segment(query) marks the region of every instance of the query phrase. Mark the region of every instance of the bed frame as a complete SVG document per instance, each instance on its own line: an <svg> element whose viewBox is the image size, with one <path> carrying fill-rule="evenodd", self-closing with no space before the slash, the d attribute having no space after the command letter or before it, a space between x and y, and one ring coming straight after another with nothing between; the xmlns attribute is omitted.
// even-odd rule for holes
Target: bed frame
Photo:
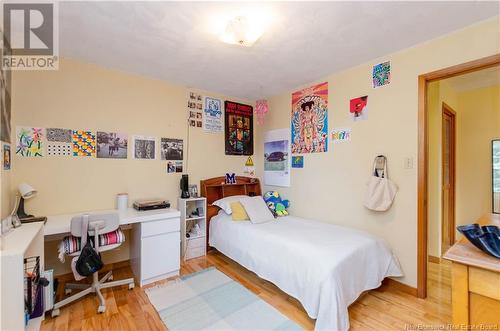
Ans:
<svg viewBox="0 0 500 331"><path fill-rule="evenodd" d="M222 198L237 195L261 196L262 194L259 178L236 176L236 184L225 184L225 177L221 176L203 180L200 181L201 196L205 197L207 200L207 209L206 218L207 222L206 227L206 242L207 252L211 249L208 244L210 223L212 217L218 214L220 208L214 205L213 202Z"/></svg>

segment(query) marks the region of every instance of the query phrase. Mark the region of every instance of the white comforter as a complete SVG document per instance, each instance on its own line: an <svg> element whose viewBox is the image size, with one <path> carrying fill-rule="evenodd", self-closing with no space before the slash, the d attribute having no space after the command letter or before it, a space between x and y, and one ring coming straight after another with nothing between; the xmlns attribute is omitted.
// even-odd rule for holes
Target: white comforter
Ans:
<svg viewBox="0 0 500 331"><path fill-rule="evenodd" d="M363 291L379 287L384 278L390 276L403 276L397 259L384 241L367 233L353 229L290 216L280 218L276 221L260 224L254 224L244 221L233 222L230 216L221 211L218 216L211 218L209 244L224 254L255 273L262 278L272 282L285 292L299 300L310 317L316 319L315 330L336 330L343 331L349 329L348 306L356 300Z"/></svg>

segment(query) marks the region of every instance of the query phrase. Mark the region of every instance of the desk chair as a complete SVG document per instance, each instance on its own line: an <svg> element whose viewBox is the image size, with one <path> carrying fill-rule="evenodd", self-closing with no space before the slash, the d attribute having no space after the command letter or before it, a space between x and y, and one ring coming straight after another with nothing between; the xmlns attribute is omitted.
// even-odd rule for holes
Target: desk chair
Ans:
<svg viewBox="0 0 500 331"><path fill-rule="evenodd" d="M85 296L91 293L96 293L100 304L97 310L100 314L106 311L105 299L101 293L101 289L124 285L128 285L129 289L134 289L134 279L130 278L122 280L112 281L113 277L111 270L104 277L99 280L98 276L98 272L92 273L93 280L91 284L65 284L65 294L71 293L71 289L79 289L81 291L54 304L52 312L52 317L57 317L60 313L60 308ZM115 231L119 228L119 219L118 214L113 214L91 215L84 214L84 215L73 217L71 221L70 229L71 235L78 237L82 237L82 224L86 218L88 222L88 234L94 237L94 249L100 252L111 250L119 247L121 243L99 246L99 234L103 234ZM82 251L78 251L68 255L73 257L79 255ZM82 242L80 248L86 244Z"/></svg>

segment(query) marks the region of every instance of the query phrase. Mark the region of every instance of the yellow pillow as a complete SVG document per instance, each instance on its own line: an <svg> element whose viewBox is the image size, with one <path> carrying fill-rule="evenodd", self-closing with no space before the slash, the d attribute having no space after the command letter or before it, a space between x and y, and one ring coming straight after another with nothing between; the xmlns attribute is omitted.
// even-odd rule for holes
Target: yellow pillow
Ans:
<svg viewBox="0 0 500 331"><path fill-rule="evenodd" d="M232 212L232 220L235 221L244 221L249 220L249 217L245 210L243 206L240 202L231 202L230 205Z"/></svg>

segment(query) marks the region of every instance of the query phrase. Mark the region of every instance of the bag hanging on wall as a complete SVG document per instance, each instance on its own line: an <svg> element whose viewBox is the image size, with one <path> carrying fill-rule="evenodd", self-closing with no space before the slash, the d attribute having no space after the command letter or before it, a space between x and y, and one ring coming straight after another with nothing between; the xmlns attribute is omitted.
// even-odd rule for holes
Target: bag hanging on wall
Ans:
<svg viewBox="0 0 500 331"><path fill-rule="evenodd" d="M90 240L87 240L88 234L88 217L86 214L83 218L82 227L82 249L77 261L76 262L76 270L80 275L85 276L89 276L103 268L103 263L101 259L100 255L92 246Z"/></svg>
<svg viewBox="0 0 500 331"><path fill-rule="evenodd" d="M387 165L387 160L385 156L381 155L375 158L374 162L372 175L369 181L364 200L364 206L370 210L379 211L385 211L390 208L396 195L398 189L396 184L388 178Z"/></svg>

